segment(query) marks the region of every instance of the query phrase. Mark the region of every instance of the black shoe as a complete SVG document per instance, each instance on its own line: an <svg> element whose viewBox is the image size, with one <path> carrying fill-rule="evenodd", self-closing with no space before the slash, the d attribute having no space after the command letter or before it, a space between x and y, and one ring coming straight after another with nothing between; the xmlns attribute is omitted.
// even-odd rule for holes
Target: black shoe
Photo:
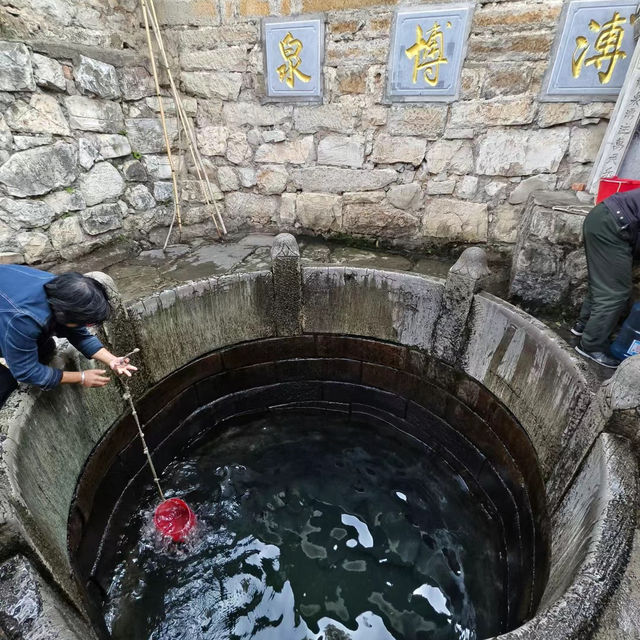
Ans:
<svg viewBox="0 0 640 640"><path fill-rule="evenodd" d="M582 322L578 320L573 326L570 331L573 335L578 336L582 336L586 325Z"/></svg>
<svg viewBox="0 0 640 640"><path fill-rule="evenodd" d="M589 352L584 349L581 342L574 349L583 356L592 360L602 366L614 369L617 368L620 363L618 360L603 352Z"/></svg>

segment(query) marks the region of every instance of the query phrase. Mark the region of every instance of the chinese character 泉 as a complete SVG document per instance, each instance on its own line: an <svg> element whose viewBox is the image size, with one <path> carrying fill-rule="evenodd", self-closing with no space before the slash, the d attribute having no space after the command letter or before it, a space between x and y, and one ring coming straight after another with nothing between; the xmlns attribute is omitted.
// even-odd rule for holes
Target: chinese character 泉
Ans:
<svg viewBox="0 0 640 640"><path fill-rule="evenodd" d="M280 43L279 41L279 48L285 63L276 68L281 82L286 82L287 86L293 89L296 77L303 82L310 82L311 76L305 74L298 69L302 62L300 56L303 46L301 40L295 39L289 31Z"/></svg>
<svg viewBox="0 0 640 640"><path fill-rule="evenodd" d="M594 66L598 71L598 77L601 84L607 84L611 79L617 60L627 58L626 52L621 50L624 34L624 30L622 26L627 20L616 11L611 20L601 25L593 19L589 23L589 29L598 35L593 47L597 53L586 59L589 48L589 43L586 37L580 35L576 39L576 46L572 59L572 73L574 78L578 78L581 73L583 66ZM602 71L604 64L608 65L606 69Z"/></svg>
<svg viewBox="0 0 640 640"><path fill-rule="evenodd" d="M436 86L438 82L439 72L439 65L448 63L448 59L444 57L444 37L439 24L435 21L425 40L421 26L417 24L416 31L416 42L405 51L406 56L414 61L412 81L414 85L417 81L419 71L423 71L424 79L430 86Z"/></svg>

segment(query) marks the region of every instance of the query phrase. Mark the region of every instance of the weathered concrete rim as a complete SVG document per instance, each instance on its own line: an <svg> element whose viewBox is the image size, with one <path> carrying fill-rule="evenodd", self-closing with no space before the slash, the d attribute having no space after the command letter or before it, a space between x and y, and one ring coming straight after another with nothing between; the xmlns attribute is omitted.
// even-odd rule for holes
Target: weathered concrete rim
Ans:
<svg viewBox="0 0 640 640"><path fill-rule="evenodd" d="M414 274L347 268L301 267L297 256L274 253L272 270L189 283L130 305L128 313L123 308L105 328L105 339L113 351L126 352L134 345L142 348L141 375L135 380L137 397L178 368L213 350L248 340L314 333L345 334L391 342L437 357L436 327L454 348L440 356L449 366L461 369L500 399L523 425L545 464L548 497L555 522L572 510L582 514L595 510L598 531L619 530L625 540L633 526L628 518L613 519L618 510L630 512L635 508L631 491L581 498L578 490L589 478L600 477L608 484L616 479L612 472L599 474L607 457L594 453L612 432L623 433L616 418L624 413L626 434L639 422L631 407L636 367L640 369L640 358L630 360L604 389L596 389L578 362L552 333L522 312L496 298L478 292L480 268L451 271L447 282ZM114 384L90 394L67 386L52 393L18 392L0 412L0 433L4 436L0 474L8 478L0 488L0 543L10 540L9 556L20 546L27 547L82 612L82 598L69 578L71 569L66 544L69 510L77 479L91 451L125 408ZM627 547L587 546L574 544L591 532L587 526L576 539L563 542L561 528L553 527L553 548L568 548L572 553L552 557L551 579L554 586L544 597L547 608L530 621L547 635L528 626L525 634L512 638L587 638L601 608L583 609L590 596L562 601L593 557L599 558L591 571L602 588L593 598L602 605L616 587L617 577L607 568L626 564ZM628 460L631 444L621 437L607 453L615 465ZM74 356L72 362L87 369L89 362ZM564 614L561 619L553 607L557 601ZM635 482L637 469L628 472Z"/></svg>

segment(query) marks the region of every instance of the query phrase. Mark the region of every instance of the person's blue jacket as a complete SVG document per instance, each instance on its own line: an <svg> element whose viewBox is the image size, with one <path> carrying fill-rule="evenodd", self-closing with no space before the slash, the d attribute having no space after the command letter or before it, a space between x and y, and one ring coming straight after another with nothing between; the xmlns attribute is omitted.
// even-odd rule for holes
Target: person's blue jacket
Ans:
<svg viewBox="0 0 640 640"><path fill-rule="evenodd" d="M40 363L38 357L38 341L41 337L54 334L65 338L86 357L90 358L103 347L102 343L84 327L70 328L56 323L43 286L57 277L50 273L28 267L15 265L0 265L0 355L4 358L11 373L19 382L25 382L46 389L50 389L58 385L62 377L62 371Z"/></svg>

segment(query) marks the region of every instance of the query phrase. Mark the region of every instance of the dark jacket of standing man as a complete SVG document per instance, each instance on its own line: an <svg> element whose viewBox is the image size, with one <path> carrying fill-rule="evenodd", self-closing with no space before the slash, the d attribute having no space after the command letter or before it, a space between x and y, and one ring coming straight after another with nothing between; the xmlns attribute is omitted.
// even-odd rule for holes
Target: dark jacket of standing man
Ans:
<svg viewBox="0 0 640 640"><path fill-rule="evenodd" d="M0 270L0 354L8 366L0 366L0 407L20 381L48 390L62 383L75 383L87 387L101 387L110 382L105 370L95 369L78 372L66 371L51 367L47 363L55 350L54 335L67 338L86 358L96 359L108 365L116 373L129 375L135 369L127 361L112 355L85 326L101 323L108 317L111 310L106 291L99 282L77 273L70 273L59 276L32 268L14 265L1 265Z"/></svg>
<svg viewBox="0 0 640 640"><path fill-rule="evenodd" d="M571 331L576 335L581 335L576 351L604 366L614 368L620 363L609 354L610 336L627 306L632 292L632 265L634 250L640 249L640 188L612 195L594 207L585 218L583 230L588 272L588 292L582 307L579 320Z"/></svg>

